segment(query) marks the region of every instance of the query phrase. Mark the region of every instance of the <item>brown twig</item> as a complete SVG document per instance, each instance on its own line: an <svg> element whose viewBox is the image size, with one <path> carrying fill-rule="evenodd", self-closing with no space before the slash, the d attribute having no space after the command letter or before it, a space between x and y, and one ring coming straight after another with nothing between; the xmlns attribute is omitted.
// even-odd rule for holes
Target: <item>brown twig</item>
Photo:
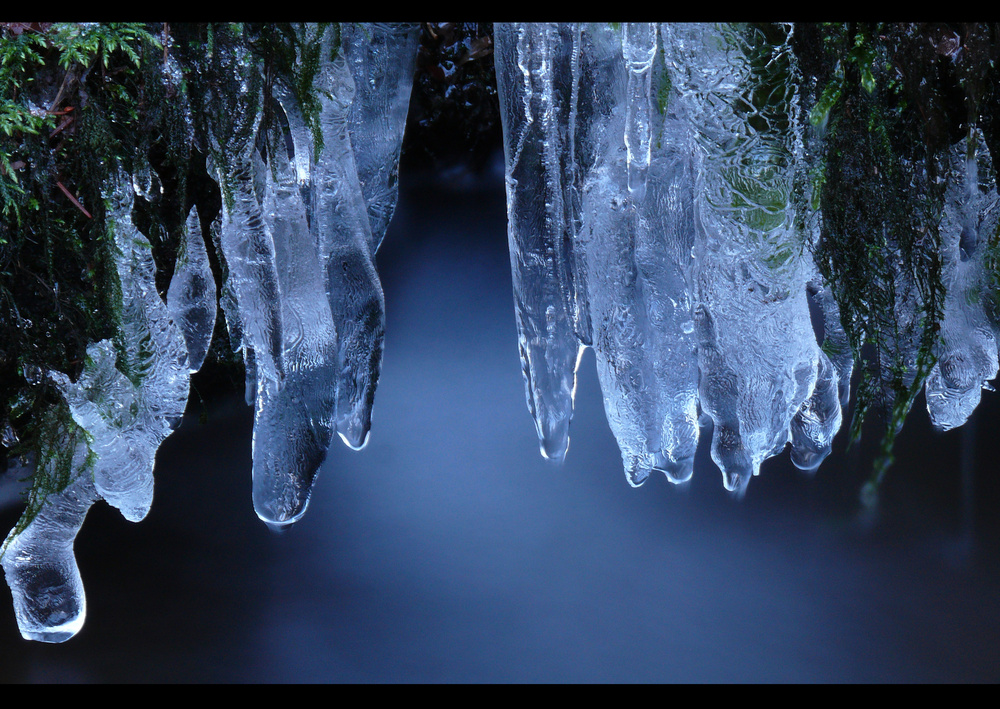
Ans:
<svg viewBox="0 0 1000 709"><path fill-rule="evenodd" d="M74 121L74 117L71 115L67 115L60 124L50 133L49 137L50 139L54 137L68 126Z"/></svg>
<svg viewBox="0 0 1000 709"><path fill-rule="evenodd" d="M59 188L81 212L89 218L93 218L91 214L86 210L78 200L60 181L56 181L56 184Z"/></svg>

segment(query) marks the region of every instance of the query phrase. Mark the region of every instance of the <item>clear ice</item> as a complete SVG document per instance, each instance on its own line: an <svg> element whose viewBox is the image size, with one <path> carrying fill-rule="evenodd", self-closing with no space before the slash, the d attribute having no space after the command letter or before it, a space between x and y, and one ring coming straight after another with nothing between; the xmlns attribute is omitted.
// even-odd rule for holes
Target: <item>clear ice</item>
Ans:
<svg viewBox="0 0 1000 709"><path fill-rule="evenodd" d="M942 243L943 278L946 292L938 360L931 371L925 385L927 406L932 422L942 431L962 426L980 402L982 389L989 386L988 381L996 377L998 369L997 334L989 323L983 305L983 293L989 286L983 260L986 242L1000 224L1000 204L990 159L982 134L974 134L953 147L948 158L945 204L939 229Z"/></svg>
<svg viewBox="0 0 1000 709"><path fill-rule="evenodd" d="M315 84L320 96L320 125L323 138L322 149L317 149L311 179L312 230L318 244L328 298L338 338L336 431L344 442L353 449L361 449L367 444L371 423L371 411L381 366L384 335L384 298L374 260L375 244L356 165L349 119L356 92L355 84L346 52L331 59L330 44L335 40L329 28L321 38L320 64Z"/></svg>
<svg viewBox="0 0 1000 709"><path fill-rule="evenodd" d="M591 343L591 326L586 289L586 265L581 243L582 183L603 147L605 126L601 116L615 109L590 80L600 81L608 71L614 36L598 34L586 48L580 26L547 24L496 24L495 29L495 61L503 127L508 208L508 225L519 348L525 380L528 406L534 418L543 457L561 462L568 447L577 369L583 346Z"/></svg>
<svg viewBox="0 0 1000 709"><path fill-rule="evenodd" d="M349 116L349 128L358 178L367 208L372 239L370 250L374 253L382 242L394 211L398 195L398 167L415 68L420 28L418 23L377 23L371 24L345 23L342 28L342 42L356 89Z"/></svg>
<svg viewBox="0 0 1000 709"><path fill-rule="evenodd" d="M306 211L292 161L276 159L274 173L268 169L265 193L265 224L273 238L276 256L281 266L278 272L284 330L283 355L288 367L284 387L278 391L262 386L258 386L253 441L253 501L255 510L262 520L278 526L293 523L305 512L315 476L327 453L335 427L337 335L325 289L316 243L309 231Z"/></svg>
<svg viewBox="0 0 1000 709"><path fill-rule="evenodd" d="M566 450L580 347L594 347L608 421L617 439L629 481L638 486L656 469L676 483L689 480L699 436L699 409L713 420L712 454L729 489L743 491L763 460L792 445L795 464L813 470L826 455L841 420L840 371L820 352L810 319L806 282L813 273L804 241L796 230L792 186L802 162L803 144L790 44L771 45L745 27L633 23L621 25L525 23L496 25L496 66L504 126L510 244L519 337L529 405L546 457L562 458Z"/></svg>
<svg viewBox="0 0 1000 709"><path fill-rule="evenodd" d="M64 395L76 423L89 434L91 451L96 455L93 474L97 493L131 521L141 521L149 511L153 495L153 469L156 449L181 421L189 393L188 351L183 335L155 288L155 265L149 243L131 222L133 194L131 182L123 175L105 198L113 205L109 217L113 225L122 298L121 343L105 340L88 346L88 361L79 380L75 383L60 372L50 374Z"/></svg>
<svg viewBox="0 0 1000 709"><path fill-rule="evenodd" d="M86 614L86 600L82 580L73 550L73 543L97 494L87 468L89 452L84 433L80 429L68 430L63 427L59 438L49 443L71 452L70 479L64 489L40 501L40 508L22 531L15 527L8 536L0 553L6 580L11 590L16 618L20 632L25 639L54 643L68 640L82 629ZM54 477L57 457L52 456L43 465L49 468L39 473Z"/></svg>
<svg viewBox="0 0 1000 709"><path fill-rule="evenodd" d="M174 321L182 330L187 347L189 369L192 374L200 369L208 352L214 330L218 304L215 280L210 267L197 208L193 206L185 225L184 238L167 295L167 306Z"/></svg>
<svg viewBox="0 0 1000 709"><path fill-rule="evenodd" d="M157 448L181 421L189 393L188 351L182 334L155 288L155 267L149 242L132 224L133 184L123 172L105 194L112 229L121 297L120 339L96 342L87 347L87 361L82 374L75 383L60 371L48 373L67 402L73 423L60 425L61 440L49 442L48 446L71 452L67 484L42 496L32 517L26 514L24 530L13 529L4 546L2 563L15 600L15 613L23 637L55 643L66 640L82 628L86 600L72 548L90 505L103 498L131 522L141 521L149 511L153 497L153 469ZM56 454L43 458L41 475L50 481L67 474L57 469L60 456Z"/></svg>
<svg viewBox="0 0 1000 709"><path fill-rule="evenodd" d="M253 446L253 500L257 516L275 528L293 523L304 514L318 469L325 458L334 432L351 448L360 449L367 443L384 339L384 298L373 258L396 206L399 157L415 60L417 25L316 26L297 26L299 46L319 46L319 64L314 83L320 109L312 125L290 86L277 80L272 87L279 130L287 134L286 149L272 145L266 158L256 145L263 106L247 105L254 113L228 132L227 154L237 156L219 182L232 187L233 206L225 208L219 241L228 275L220 298L234 348L243 350L247 374L247 401L255 406ZM233 66L237 86L250 87L252 79Z"/></svg>
<svg viewBox="0 0 1000 709"><path fill-rule="evenodd" d="M789 447L793 464L812 473L829 454L849 403L856 358L838 307L836 283L825 283L813 258L823 218L809 173L822 149L823 131L809 132L802 77L792 49L793 25L765 31L742 24L496 23L494 58L502 126L514 309L526 398L544 458L560 462L567 454L578 370L585 348L593 348L607 417L630 485L639 486L656 470L676 484L690 480L702 425L726 488L741 496L764 461ZM101 498L137 522L151 509L156 450L183 417L190 381L209 353L218 308L222 309L232 348L246 364L246 401L253 406L252 497L257 516L275 529L300 520L335 433L354 450L368 442L384 343L385 303L374 259L397 204L400 154L417 53L419 24L294 24L297 69L316 59L312 104L303 107L297 77L265 75L240 30L219 26L228 43L200 66L212 76L205 113L209 170L221 187L224 207L211 224L195 208L187 215L165 304L156 291L151 245L131 221L134 195L157 201L160 177L147 166L118 176L105 195L121 294L117 337L89 344L82 375L24 370L33 386L47 375L65 400L66 417L50 411L42 456L17 464L37 467L25 514L3 544L2 563L23 637L49 642L66 641L83 625L86 603L72 545L90 506ZM986 139L975 127L930 170L901 156L904 188L938 208L918 228L938 235L944 297L924 391L932 423L942 431L964 424L998 371L995 265L1000 199ZM899 234L885 234L880 252L889 268L877 279L893 306L867 316L884 322L885 337L860 386L878 387L887 402L917 381L927 296L912 268L905 267ZM180 91L184 128L193 146L196 122L187 95ZM162 68L177 93L185 76L172 56ZM220 256L221 284L215 285L207 244ZM12 487L7 470L0 492Z"/></svg>

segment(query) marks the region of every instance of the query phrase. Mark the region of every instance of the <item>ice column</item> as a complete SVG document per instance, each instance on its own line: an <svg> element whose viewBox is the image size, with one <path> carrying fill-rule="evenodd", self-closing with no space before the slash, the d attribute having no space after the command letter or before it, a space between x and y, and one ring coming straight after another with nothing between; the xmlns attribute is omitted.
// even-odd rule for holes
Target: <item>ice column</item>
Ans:
<svg viewBox="0 0 1000 709"><path fill-rule="evenodd" d="M374 240L368 218L368 210L359 181L349 129L349 116L356 93L349 63L343 51L331 60L333 33L328 28L321 39L320 66L314 86L320 98L320 124L324 142L315 163L311 184L312 231L318 244L328 298L339 340L337 387L337 432L348 446L358 450L367 443L371 422L371 411L381 366L384 340L384 298L374 261Z"/></svg>
<svg viewBox="0 0 1000 709"><path fill-rule="evenodd" d="M621 449L625 469L631 485L641 484L654 469L665 473L673 483L689 480L698 439L697 406L698 377L691 294L692 247L694 243L692 145L684 116L657 99L652 88L668 92L663 66L653 67L657 38L656 27L624 27L623 53L614 57L615 70L595 90L618 99L620 107L607 115L609 140L584 187L584 241L587 245L588 283L595 353L608 421Z"/></svg>
<svg viewBox="0 0 1000 709"><path fill-rule="evenodd" d="M285 374L282 346L281 306L273 241L265 225L262 212L262 198L255 144L262 113L258 94L251 90L259 80L244 48L238 46L231 52L227 52L220 58L221 66L228 72L220 91L230 88L234 95L217 97L219 104L230 106L226 116L213 118L212 133L216 152L227 160L227 164L214 163L214 169L223 191L223 213L220 241L229 275L229 284L235 296L243 338L244 354L250 371L252 360L258 371L256 384L278 388L282 386Z"/></svg>
<svg viewBox="0 0 1000 709"><path fill-rule="evenodd" d="M260 117L246 118L220 130L227 138L218 140L231 164L231 174L219 174L231 191L220 240L229 275L221 297L234 346L241 342L247 367L248 395L256 407L253 456L254 504L259 517L273 526L294 523L305 511L314 479L336 430L351 448L362 449L369 436L372 404L381 366L384 332L384 300L373 257L396 203L396 175L415 58L416 26L321 25L297 24L298 47L318 47L318 65L311 91L318 101L318 113L306 115L287 77L277 77L271 87L274 120L265 150L255 147ZM260 77L244 76L239 85L245 94ZM245 96L246 109L260 111ZM285 137L290 137L290 152L285 149Z"/></svg>
<svg viewBox="0 0 1000 709"><path fill-rule="evenodd" d="M82 627L85 611L83 587L71 546L91 504L102 497L131 521L139 521L149 512L153 495L153 469L157 448L181 420L189 392L188 358L184 338L156 291L150 243L131 225L132 181L121 173L106 193L122 298L119 339L92 343L87 349L87 363L77 383L58 371L48 373L65 398L74 424L60 423L56 439L44 442L54 453L42 457L37 477L51 482L57 489L36 495L24 519L25 529L14 528L4 545L3 566L15 600L15 610L21 632L26 638L54 642L66 640ZM59 469L59 460L68 460L68 472ZM60 487L53 482L66 478Z"/></svg>
<svg viewBox="0 0 1000 709"><path fill-rule="evenodd" d="M114 230L122 310L119 348L107 340L88 345L88 364L76 383L58 371L50 374L62 392L76 421L91 437L90 447L95 456L93 475L97 493L132 522L144 518L152 504L154 459L158 447L181 421L189 393L189 367L185 340L155 288L155 266L148 240L131 224L133 193L129 179L122 175L106 197L112 205L108 218Z"/></svg>
<svg viewBox="0 0 1000 709"><path fill-rule="evenodd" d="M364 24L344 23L342 27L342 42L356 89L349 116L349 128L359 183L367 206L372 242L370 247L373 254L384 237L396 205L398 193L398 164L415 68L420 28L416 23L389 24L383 23Z"/></svg>
<svg viewBox="0 0 1000 709"><path fill-rule="evenodd" d="M763 460L780 452L788 441L793 417L815 391L820 353L810 322L806 291L807 272L803 241L795 229L791 190L801 151L801 130L797 125L794 63L788 43L771 44L749 27L685 25L662 25L665 59L696 132L698 173L695 203L696 222L703 241L699 245L697 326L699 333L702 407L715 423L711 456L722 471L727 489L744 491L751 475L756 475ZM816 455L808 455L801 442L799 463L813 468ZM815 436L813 427L798 427L796 436ZM840 401L826 396L824 407Z"/></svg>
<svg viewBox="0 0 1000 709"><path fill-rule="evenodd" d="M495 26L496 62L505 138L509 236L520 347L530 410L535 418L544 456L560 459L565 454L578 358L584 344L594 346L609 424L618 440L629 482L640 485L652 470L663 470L675 483L688 479L697 442L697 365L691 308L691 254L694 238L690 129L661 100L670 90L662 64L656 66L658 27L638 22L621 30L606 24L532 24Z"/></svg>
<svg viewBox="0 0 1000 709"><path fill-rule="evenodd" d="M939 228L945 296L940 346L936 350L938 360L930 372L925 387L927 405L933 424L943 431L963 425L979 404L982 390L998 373L998 359L996 337L983 309L984 292L989 287L983 261L987 240L995 233L1000 222L1000 201L992 174L992 164L982 134L976 133L954 146L947 157L945 204Z"/></svg>
<svg viewBox="0 0 1000 709"><path fill-rule="evenodd" d="M580 27L573 25L557 25L549 23L496 24L494 28L496 69L504 138L509 239L518 340L529 410L535 421L543 456L560 462L566 454L572 415L576 371L583 344L590 341L583 283L575 268L578 258L577 228L580 195L570 193L578 186L577 163L578 95L581 88L581 65L584 60L602 62L605 56L582 52Z"/></svg>
<svg viewBox="0 0 1000 709"><path fill-rule="evenodd" d="M264 208L265 222L273 238L277 260L283 323L283 355L287 368L285 386L279 391L258 387L253 442L253 498L255 510L262 520L274 525L290 524L300 518L305 511L317 471L325 458L335 429L337 338L323 282L317 246L309 230L305 206L292 162L284 154L273 155L273 169L268 169Z"/></svg>

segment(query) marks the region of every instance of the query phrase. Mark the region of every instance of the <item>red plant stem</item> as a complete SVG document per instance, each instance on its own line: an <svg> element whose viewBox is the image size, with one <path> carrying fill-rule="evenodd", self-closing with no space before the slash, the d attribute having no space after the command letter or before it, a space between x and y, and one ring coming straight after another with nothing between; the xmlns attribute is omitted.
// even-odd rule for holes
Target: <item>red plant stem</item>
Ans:
<svg viewBox="0 0 1000 709"><path fill-rule="evenodd" d="M60 189L81 212L91 219L92 215L86 210L72 193L59 181L55 183Z"/></svg>

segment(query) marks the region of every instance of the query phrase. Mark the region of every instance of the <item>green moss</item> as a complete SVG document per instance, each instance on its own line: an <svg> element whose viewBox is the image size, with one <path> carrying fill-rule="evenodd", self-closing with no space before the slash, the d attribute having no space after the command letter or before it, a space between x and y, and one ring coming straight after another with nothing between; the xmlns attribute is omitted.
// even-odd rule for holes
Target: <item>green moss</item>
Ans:
<svg viewBox="0 0 1000 709"><path fill-rule="evenodd" d="M807 63L821 90L810 115L813 125L827 124L823 152L814 163L813 202L822 208L822 228L814 254L820 271L833 290L861 377L849 433L852 443L860 437L863 421L876 411L886 424L867 497L874 500L880 483L892 462L895 438L935 362L944 298L938 227L943 206L944 180L938 178L938 155L953 142L954 109L945 86L928 92L926 77L940 78L942 64L925 34L903 26L824 26L819 29L826 47L825 61L814 54ZM964 115L964 104L957 102L958 111Z"/></svg>

